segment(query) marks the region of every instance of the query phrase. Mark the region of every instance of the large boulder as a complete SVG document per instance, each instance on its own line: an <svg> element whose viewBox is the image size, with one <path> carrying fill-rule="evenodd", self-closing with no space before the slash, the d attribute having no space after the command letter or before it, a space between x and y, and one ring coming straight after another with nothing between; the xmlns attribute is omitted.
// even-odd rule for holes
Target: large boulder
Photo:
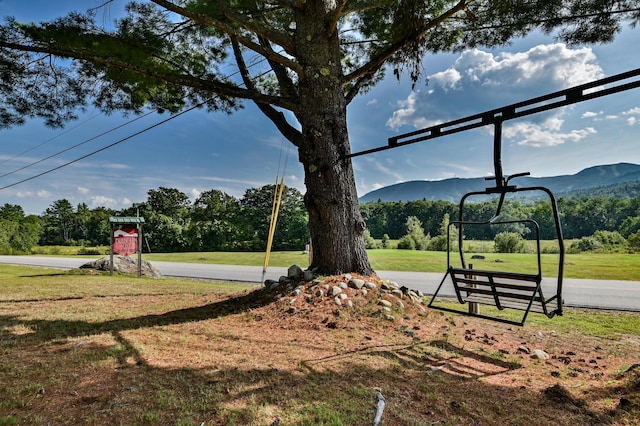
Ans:
<svg viewBox="0 0 640 426"><path fill-rule="evenodd" d="M123 273L137 275L138 271L138 266L137 257L114 255L113 258L113 271ZM103 271L111 271L110 257L104 257L93 261L89 262L81 266L80 268L87 269L93 269ZM143 276L155 278L163 277L162 274L149 262L145 260L142 260L141 265L141 272Z"/></svg>

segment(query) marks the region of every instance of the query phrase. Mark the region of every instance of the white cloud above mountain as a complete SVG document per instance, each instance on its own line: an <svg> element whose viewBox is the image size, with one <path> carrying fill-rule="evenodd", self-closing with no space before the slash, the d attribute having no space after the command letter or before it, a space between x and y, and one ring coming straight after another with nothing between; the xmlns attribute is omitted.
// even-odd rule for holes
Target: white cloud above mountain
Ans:
<svg viewBox="0 0 640 426"><path fill-rule="evenodd" d="M404 126L424 128L446 121L478 113L488 109L495 108L602 78L604 74L602 69L597 63L597 57L590 48L571 49L562 43L538 45L522 52L504 52L496 53L473 49L463 52L451 67L429 76L429 91L413 91L404 99L399 101L387 123L388 128L397 130ZM558 145L567 142L575 142L597 132L593 127L566 129L566 122L562 117L564 109L557 109L505 126L504 137L520 145L539 147ZM585 114L586 118L595 117L596 113Z"/></svg>

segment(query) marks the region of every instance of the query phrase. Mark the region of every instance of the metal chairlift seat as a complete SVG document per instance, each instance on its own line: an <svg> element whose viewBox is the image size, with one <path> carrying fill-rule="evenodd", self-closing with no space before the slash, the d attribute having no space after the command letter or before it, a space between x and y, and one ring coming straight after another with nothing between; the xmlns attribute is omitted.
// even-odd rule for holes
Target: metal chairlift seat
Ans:
<svg viewBox="0 0 640 426"><path fill-rule="evenodd" d="M530 312L541 313L550 318L563 313L562 282L564 263L564 245L557 204L553 193L547 188L538 186L518 188L514 185L509 185L509 181L514 178L530 174L521 173L505 179L500 175L491 179L496 179L497 186L481 191L467 193L461 199L459 207L459 220L450 222L447 235L448 247L451 247L452 228L458 228L458 249L460 266L452 266L451 249L447 249L447 271L428 305L433 308L523 326ZM537 264L535 273L529 273L475 269L467 261L463 245L464 227L508 225L509 224L528 224L535 234ZM559 250L558 259L557 281L554 294L544 297L542 285L542 267L540 251L540 228L538 223L533 219L513 220L498 220L507 194L524 191L541 191L547 194L550 201ZM482 221L466 221L464 217L465 211L465 203L470 196L499 194L498 206L495 213L490 219ZM436 304L437 298L448 278L452 285L455 298L459 304L469 305L466 311ZM520 320L512 320L504 317L482 314L478 308L482 305L492 306L500 310L516 310L525 312ZM495 168L501 175L501 167Z"/></svg>

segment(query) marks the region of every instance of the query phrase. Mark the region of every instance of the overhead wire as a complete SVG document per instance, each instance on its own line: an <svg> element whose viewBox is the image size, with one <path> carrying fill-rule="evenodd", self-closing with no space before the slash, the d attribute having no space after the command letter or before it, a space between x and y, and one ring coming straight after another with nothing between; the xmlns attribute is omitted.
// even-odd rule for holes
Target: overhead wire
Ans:
<svg viewBox="0 0 640 426"><path fill-rule="evenodd" d="M113 147L130 139L137 136L176 118L193 110L202 106L204 102L169 117L166 119L152 125L135 133L103 147L75 159L53 168L11 184L0 187L0 191L20 184L37 178L82 160Z"/></svg>
<svg viewBox="0 0 640 426"><path fill-rule="evenodd" d="M70 161L37 174L10 184L0 187L0 191L4 190L35 179L53 172L85 159L122 143L152 129L168 122L186 113L203 106L207 101L202 102L150 126L124 138ZM147 116L155 111L151 111L143 115L118 126L117 127L54 154L8 173L0 175L0 178L10 175L47 160L63 153L69 151L116 130ZM248 68L256 66L266 61L265 57L250 64ZM229 79L240 72L238 70L224 77ZM38 145L30 150L43 145L49 141L55 139L55 137ZM11 158L16 158L24 153L21 153ZM269 70L258 75L263 75L269 72ZM67 132L65 130L61 135ZM76 125L73 129L78 128Z"/></svg>
<svg viewBox="0 0 640 426"><path fill-rule="evenodd" d="M18 172L38 164L83 145L108 134L114 131L126 126L150 115L156 111L149 111L149 112L127 122L119 125L109 130L76 144L41 159L19 168L1 175L0 174L0 178L2 178ZM51 138L49 141L53 140L55 138ZM45 143L38 145L39 147Z"/></svg>

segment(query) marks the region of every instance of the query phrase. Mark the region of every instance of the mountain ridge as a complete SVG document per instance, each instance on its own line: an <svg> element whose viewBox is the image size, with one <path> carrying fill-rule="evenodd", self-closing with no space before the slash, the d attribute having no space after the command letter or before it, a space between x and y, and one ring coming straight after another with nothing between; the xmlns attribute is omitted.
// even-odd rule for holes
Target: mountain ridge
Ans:
<svg viewBox="0 0 640 426"><path fill-rule="evenodd" d="M578 194L601 188L610 188L604 193L612 193L612 189L619 186L637 182L640 186L640 164L622 163L599 165L586 168L573 175L563 175L548 177L522 177L516 178L511 182L519 187L540 186L547 187L558 197L572 198L572 194ZM384 187L370 192L359 198L360 203L383 201L411 201L424 199L434 201L448 201L457 203L463 195L469 192L482 191L487 187L492 186L492 182L480 177L476 178L453 178L435 181L409 181ZM599 191L592 191L592 195Z"/></svg>

